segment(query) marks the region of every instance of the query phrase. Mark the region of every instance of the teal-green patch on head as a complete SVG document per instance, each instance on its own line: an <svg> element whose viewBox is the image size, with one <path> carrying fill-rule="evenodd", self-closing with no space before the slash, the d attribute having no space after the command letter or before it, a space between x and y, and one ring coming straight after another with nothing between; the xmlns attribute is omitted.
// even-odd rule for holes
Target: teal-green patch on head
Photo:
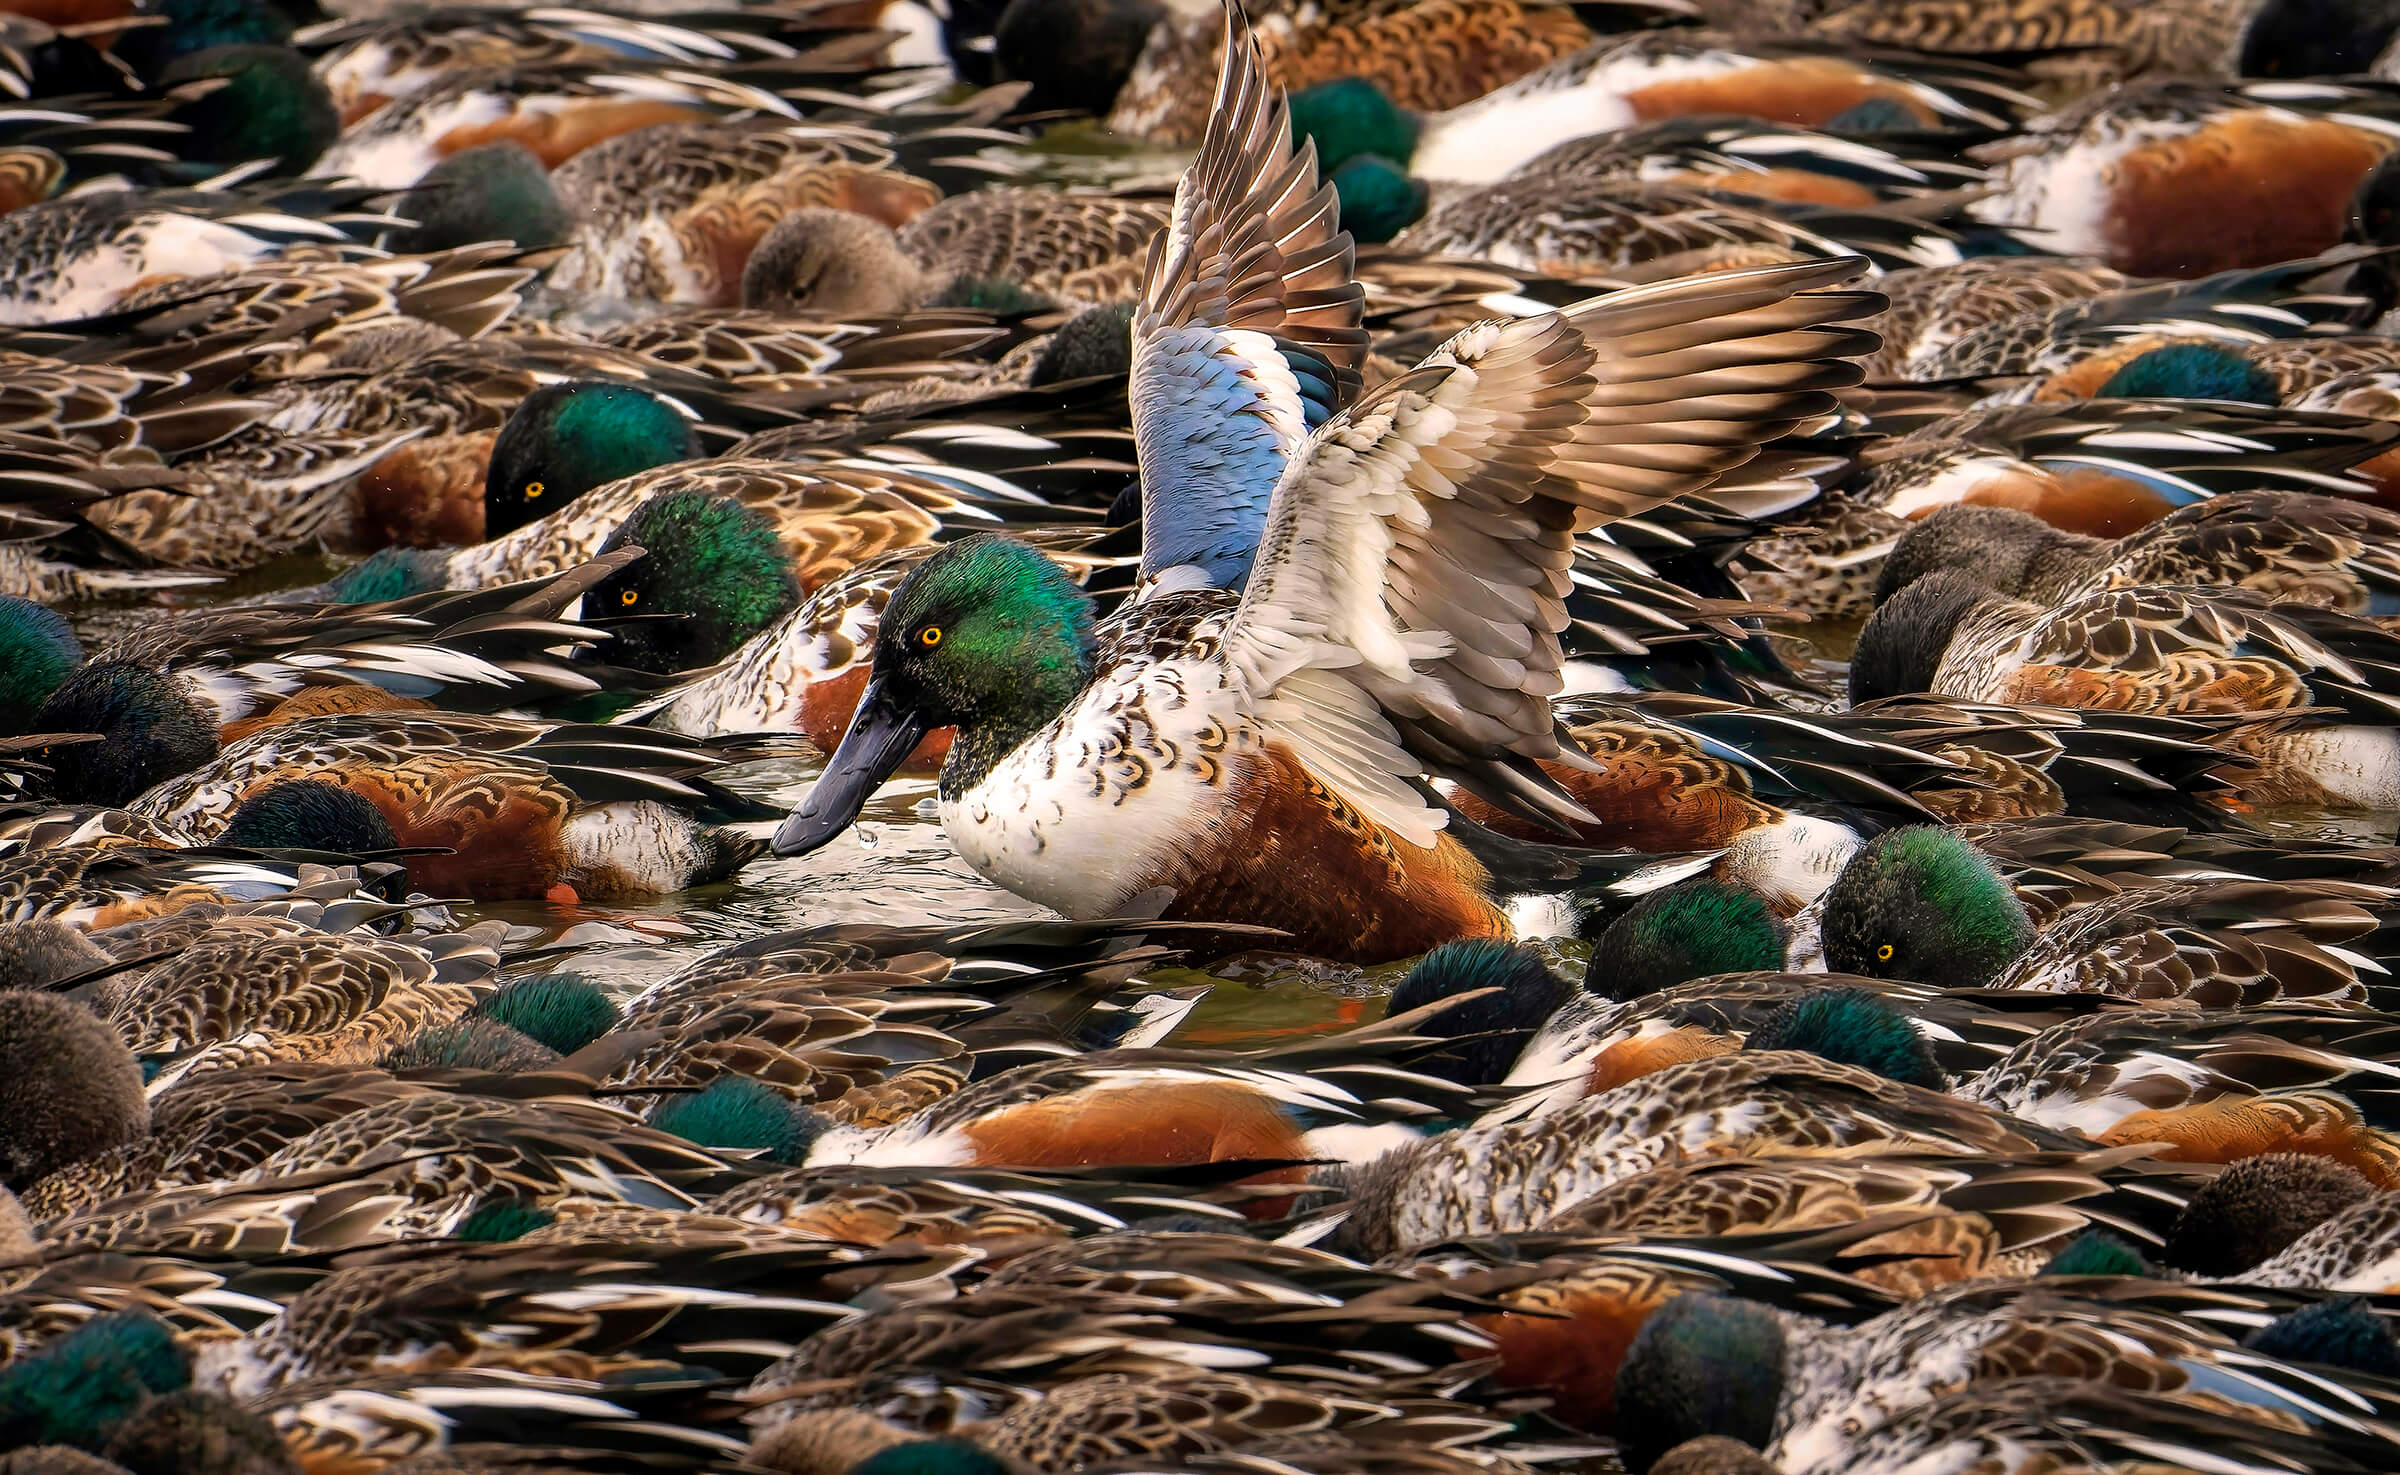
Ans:
<svg viewBox="0 0 2400 1475"><path fill-rule="evenodd" d="M1053 310L1057 305L1053 300L1019 282L999 277L957 278L933 296L926 305L935 308L957 308L988 312L1000 315L1021 315Z"/></svg>
<svg viewBox="0 0 2400 1475"><path fill-rule="evenodd" d="M2168 398L2234 401L2270 406L2280 404L2281 393L2274 377L2239 353L2219 344L2172 344L2144 352L2119 367L2098 389L2095 398Z"/></svg>
<svg viewBox="0 0 2400 1475"><path fill-rule="evenodd" d="M982 1447L963 1439L947 1438L911 1441L886 1447L854 1465L849 1475L1020 1475L1010 1464Z"/></svg>
<svg viewBox="0 0 2400 1475"><path fill-rule="evenodd" d="M1987 987L2031 943L2036 931L2020 899L1990 861L1958 835L1938 826L1911 826L1885 832L1859 850L1827 893L1822 924L1825 957L1833 971L1956 987Z"/></svg>
<svg viewBox="0 0 2400 1475"><path fill-rule="evenodd" d="M2152 1278L2155 1270L2140 1252L2120 1238L2103 1230L2087 1230L2054 1255L2041 1271L2042 1276L2094 1276Z"/></svg>
<svg viewBox="0 0 2400 1475"><path fill-rule="evenodd" d="M557 1216L553 1210L513 1198L488 1200L480 1205L452 1231L452 1239L478 1243L509 1243L556 1222Z"/></svg>
<svg viewBox="0 0 2400 1475"><path fill-rule="evenodd" d="M1428 186L1408 175L1404 168L1381 154L1358 154L1345 162L1330 176L1339 200L1339 224L1362 244L1384 244L1425 215L1429 196Z"/></svg>
<svg viewBox="0 0 2400 1475"><path fill-rule="evenodd" d="M601 988L589 978L570 972L557 972L510 982L477 1004L472 1013L515 1029L564 1056L570 1056L602 1037L619 1022L620 1013Z"/></svg>
<svg viewBox="0 0 2400 1475"><path fill-rule="evenodd" d="M1760 894L1702 876L1681 882L1643 898L1610 925L1595 943L1585 977L1586 990L1613 1000L1632 999L1699 978L1738 972L1779 970L1786 964L1787 931Z"/></svg>
<svg viewBox="0 0 2400 1475"><path fill-rule="evenodd" d="M2387 1322L2359 1297L2344 1295L2289 1312L2252 1331L2241 1342L2246 1349L2282 1361L2315 1364L2383 1378L2400 1377L2400 1349Z"/></svg>
<svg viewBox="0 0 2400 1475"><path fill-rule="evenodd" d="M293 19L282 7L253 0L165 0L143 9L163 19L163 24L132 27L116 35L111 49L146 78L161 82L169 65L179 57L207 50L234 46L283 48L292 40L296 29Z"/></svg>
<svg viewBox="0 0 2400 1475"><path fill-rule="evenodd" d="M167 116L191 130L176 145L193 161L219 166L272 159L277 173L297 176L341 136L340 115L324 82L316 76L307 58L283 45L243 45L216 46L182 55L163 70L159 85L182 99Z"/></svg>
<svg viewBox="0 0 2400 1475"><path fill-rule="evenodd" d="M320 850L349 855L365 855L399 848L399 841L382 811L360 792L326 780L298 779L277 782L252 792L236 810L217 840L220 845L245 848Z"/></svg>
<svg viewBox="0 0 2400 1475"><path fill-rule="evenodd" d="M150 1397L179 1390L190 1383L190 1363L165 1323L144 1312L124 1312L96 1318L0 1373L0 1449L52 1443L97 1451L120 1422Z"/></svg>
<svg viewBox="0 0 2400 1475"><path fill-rule="evenodd" d="M1021 739L1061 712L1089 680L1094 644L1092 601L1057 563L1021 541L980 533L946 546L927 558L895 590L878 629L874 676L897 705L925 717L932 726L958 725L960 732L942 776L945 792L975 783Z"/></svg>
<svg viewBox="0 0 2400 1475"><path fill-rule="evenodd" d="M485 495L486 538L495 538L553 512L596 487L661 466L697 458L701 448L691 419L663 397L629 384L582 382L539 388L525 398L499 432L488 464Z"/></svg>
<svg viewBox="0 0 2400 1475"><path fill-rule="evenodd" d="M572 234L574 221L558 195L541 160L520 142L505 140L465 149L438 162L405 195L393 213L415 224L397 232L391 244L397 251L427 253L484 242L505 241L530 250L565 244Z"/></svg>
<svg viewBox="0 0 2400 1475"><path fill-rule="evenodd" d="M609 626L614 639L590 653L592 659L659 674L670 674L716 663L797 606L803 591L775 526L763 512L731 498L695 489L681 489L657 495L640 506L606 541L604 552L632 545L644 549L644 556L599 582L585 597L585 617L596 622L620 616L642 617Z"/></svg>
<svg viewBox="0 0 2400 1475"><path fill-rule="evenodd" d="M1419 121L1391 101L1373 82L1353 76L1321 84L1290 95L1288 109L1295 144L1304 139L1315 141L1320 171L1331 173L1360 155L1377 155L1403 166L1412 158L1421 131Z"/></svg>
<svg viewBox="0 0 2400 1475"><path fill-rule="evenodd" d="M825 1125L823 1119L758 1081L727 1074L699 1092L671 1097L649 1113L652 1126L704 1147L754 1152L785 1166L800 1166Z"/></svg>
<svg viewBox="0 0 2400 1475"><path fill-rule="evenodd" d="M1448 943L1427 952L1389 996L1388 1013L1399 1014L1444 1000L1491 989L1430 1016L1419 1029L1458 1042L1440 1053L1418 1061L1415 1068L1467 1085L1491 1084L1503 1078L1519 1056L1528 1034L1547 1021L1562 1001L1565 989L1538 952L1524 944L1478 937Z"/></svg>
<svg viewBox="0 0 2400 1475"><path fill-rule="evenodd" d="M67 619L51 609L14 596L0 596L0 734L15 735L32 731L26 722L60 684L84 662L84 652Z"/></svg>
<svg viewBox="0 0 2400 1475"><path fill-rule="evenodd" d="M444 588L448 557L444 550L390 547L381 549L336 576L324 589L327 602L345 604L381 603Z"/></svg>
<svg viewBox="0 0 2400 1475"><path fill-rule="evenodd" d="M1686 1293L1670 1300L1650 1315L1635 1335L1617 1374L1615 1407L1621 1459L1631 1475L1643 1475L1664 1453L1693 1438L1724 1435L1759 1449L1770 1445L1783 1391L1785 1338L1781 1324L1767 1307L1726 1297Z"/></svg>
<svg viewBox="0 0 2400 1475"><path fill-rule="evenodd" d="M1926 1040L1905 1017L1881 997L1864 989L1822 990L1787 1003L1748 1037L1745 1047L1755 1050L1800 1050L1835 1063L1867 1069L1896 1082L1938 1091L1947 1090L1949 1083Z"/></svg>
<svg viewBox="0 0 2400 1475"><path fill-rule="evenodd" d="M123 805L156 784L198 768L214 759L219 748L216 723L177 679L132 662L103 660L89 663L71 674L33 715L28 731L43 733L98 733L108 741L56 746L46 754L54 796L72 804Z"/></svg>

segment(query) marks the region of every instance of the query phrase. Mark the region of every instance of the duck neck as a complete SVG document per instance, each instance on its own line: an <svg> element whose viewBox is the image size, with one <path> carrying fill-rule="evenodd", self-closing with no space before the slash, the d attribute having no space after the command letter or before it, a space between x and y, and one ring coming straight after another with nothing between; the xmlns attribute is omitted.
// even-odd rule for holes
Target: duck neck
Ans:
<svg viewBox="0 0 2400 1475"><path fill-rule="evenodd" d="M1003 759L1054 723L1090 682L1093 671L1093 649L1089 637L1062 631L1053 639L1040 642L1020 673L1022 677L979 701L974 715L958 723L957 733L940 775L939 794L944 801L955 801L982 783Z"/></svg>

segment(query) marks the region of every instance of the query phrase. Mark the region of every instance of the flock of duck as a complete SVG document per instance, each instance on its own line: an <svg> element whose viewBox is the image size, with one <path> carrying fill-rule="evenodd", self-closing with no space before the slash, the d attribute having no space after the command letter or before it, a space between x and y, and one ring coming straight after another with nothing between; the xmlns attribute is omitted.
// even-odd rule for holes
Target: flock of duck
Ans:
<svg viewBox="0 0 2400 1475"><path fill-rule="evenodd" d="M777 0L712 12L505 6L329 16L275 0L7 0L0 52L0 1475L741 1471L818 1475L1832 1475L2291 1475L2400 1469L2400 336L2400 7L2385 0L1336 0L1217 7L1141 0ZM727 884L837 841L896 774L939 775L931 810L966 865L1055 917L810 926L746 937L636 984L596 934L510 924ZM1195 1046L1193 976L1245 953L1394 967L1388 1001L1262 1047ZM796 809L758 797L764 760L817 765ZM1125 143L1183 153L1171 193L1112 160Z"/></svg>

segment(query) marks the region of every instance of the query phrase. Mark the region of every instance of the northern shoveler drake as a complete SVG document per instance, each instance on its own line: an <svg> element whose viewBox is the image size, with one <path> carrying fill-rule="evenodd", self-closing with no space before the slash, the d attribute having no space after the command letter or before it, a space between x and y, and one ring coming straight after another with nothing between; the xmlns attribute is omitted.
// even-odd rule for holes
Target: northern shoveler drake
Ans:
<svg viewBox="0 0 2400 1475"><path fill-rule="evenodd" d="M2015 508L2067 533L2120 538L2212 494L2273 486L2309 493L2339 491L2362 497L2374 494L2375 483L2352 471L2391 451L2394 429L2376 421L2217 403L2095 400L2068 405L1991 407L1937 418L1866 452L1864 473L1851 485L1796 510L1752 544L1753 562L1768 565L1740 572L1738 582L1750 598L1828 617L1859 617L1871 610L1880 565L1913 522L1954 503Z"/></svg>
<svg viewBox="0 0 2400 1475"><path fill-rule="evenodd" d="M2110 541L2061 531L2029 514L2007 507L1955 505L1938 509L1904 533L1884 562L1876 590L1879 603L1925 574L1951 569L2004 594L2054 608L2103 590L2163 585L2246 588L2275 599L2309 604L2388 623L2400 618L2400 513L2312 493L2261 491L2218 496L2180 509L2140 530Z"/></svg>
<svg viewBox="0 0 2400 1475"><path fill-rule="evenodd" d="M2400 808L2394 700L2400 693L2400 637L2371 621L2298 603L2273 603L2247 591L2158 586L2103 591L2051 608L2016 600L1953 571L1920 577L1877 609L1862 631L1849 674L1854 701L1913 691L1981 700L2252 718L2224 734L2230 775L2246 799L2377 809ZM2272 718L2313 708L2305 726Z"/></svg>
<svg viewBox="0 0 2400 1475"><path fill-rule="evenodd" d="M1865 103L1890 104L1907 128L1997 131L2039 106L1996 69L1838 43L1735 37L1713 31L1670 29L1604 39L1501 87L1429 114L1415 114L1372 86L1349 86L1313 97L1302 121L1332 157L1374 153L1433 183L1490 183L1504 178L1545 151L1568 140L1674 117L1735 117L1819 129Z"/></svg>
<svg viewBox="0 0 2400 1475"><path fill-rule="evenodd" d="M2269 405L2303 405L2317 388L2344 375L2388 370L2400 364L2390 339L2368 334L2324 334L2256 340L2185 337L2164 333L2135 335L2059 369L2021 396L2035 402L2085 398L2179 398L2241 401Z"/></svg>
<svg viewBox="0 0 2400 1475"><path fill-rule="evenodd" d="M832 317L894 313L958 298L981 283L1004 282L1061 306L1076 308L1128 300L1138 292L1148 242L1168 223L1164 202L1052 190L992 188L952 197L923 211L893 231L856 209L806 208L788 213L761 238L741 281L742 305L789 315Z"/></svg>
<svg viewBox="0 0 2400 1475"><path fill-rule="evenodd" d="M703 777L746 751L620 728L557 727L518 719L401 713L303 718L264 729L201 758L201 766L148 788L129 808L200 838L213 840L258 791L291 779L319 779L358 791L379 810L402 846L439 849L407 858L412 885L431 894L496 898L605 899L648 896L724 879L761 853L761 844L721 826L772 814Z"/></svg>
<svg viewBox="0 0 2400 1475"><path fill-rule="evenodd" d="M1651 506L1751 457L1759 441L1830 406L1822 390L1856 377L1842 356L1864 345L1837 324L1875 305L1868 295L1829 290L1856 274L1845 262L1770 268L1639 289L1561 313L1472 328L1413 372L1326 419L1327 373L1244 337L1249 305L1208 296L1238 242L1313 238L1331 213L1329 191L1306 193L1310 156L1293 153L1252 54L1235 49L1212 139L1179 191L1178 229L1153 256L1133 387L1147 494L1143 574L1155 593L1095 632L1087 596L1031 547L980 537L937 551L906 578L887 606L860 711L811 795L777 834L779 853L800 854L831 841L933 727L959 727L941 786L945 827L972 865L1019 892L1077 915L1108 915L1143 893L1165 897L1166 917L1257 922L1291 932L1302 950L1365 960L1405 956L1450 938L1505 930L1489 874L1408 783L1425 768L1571 819L1576 811L1526 775L1531 763L1560 756L1549 709L1574 529ZM1320 271L1339 282L1347 240L1320 240L1254 293L1270 305ZM1664 408L1710 394L1707 422ZM1241 601L1205 587L1248 575ZM1232 365L1271 355L1237 387ZM1123 814L1157 814L1129 832Z"/></svg>
<svg viewBox="0 0 2400 1475"><path fill-rule="evenodd" d="M2057 254L2092 257L2133 276L2185 278L2307 257L2345 240L2357 198L2391 147L2395 97L2371 84L2256 82L2219 88L2175 80L2113 87L2027 124L2025 134L1978 151L1995 169L1995 190L1969 207L1979 218L2024 229Z"/></svg>
<svg viewBox="0 0 2400 1475"><path fill-rule="evenodd" d="M2237 1449L2245 1436L2273 1445L2293 1423L2352 1456L2388 1449L2391 1436L2377 1425L2386 1400L2376 1391L2336 1388L2301 1366L2286 1365L2174 1311L2177 1295L2163 1286L2153 1294L2157 1307L2113 1305L2040 1283L1946 1289L1847 1329L1765 1305L1711 1296L1678 1297L1645 1322L1619 1374L1620 1423L1631 1469L1640 1470L1679 1441L1729 1431L1762 1449L1791 1475L1902 1468L1890 1445L1930 1439L1930 1431L1901 1435L1912 1414L1931 1414L1946 1396L2072 1359L2089 1382L2055 1379L2054 1387L2142 1388L2142 1397L2206 1423L2223 1423L2222 1436ZM1999 1437L2014 1449L2026 1434L2014 1430ZM2206 1292L2184 1292L2195 1305Z"/></svg>

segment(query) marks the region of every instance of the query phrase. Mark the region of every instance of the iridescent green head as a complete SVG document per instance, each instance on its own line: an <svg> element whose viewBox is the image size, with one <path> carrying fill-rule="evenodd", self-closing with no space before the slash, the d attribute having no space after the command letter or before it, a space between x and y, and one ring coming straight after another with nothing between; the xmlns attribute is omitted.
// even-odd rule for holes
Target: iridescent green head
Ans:
<svg viewBox="0 0 2400 1475"><path fill-rule="evenodd" d="M2085 1231L2052 1257L2040 1273L2044 1276L2094 1276L2150 1278L2156 1273L2145 1257L2126 1241L2104 1230L2092 1229Z"/></svg>
<svg viewBox="0 0 2400 1475"><path fill-rule="evenodd" d="M1675 1297L1649 1316L1630 1345L1616 1379L1616 1423L1622 1461L1631 1475L1642 1475L1664 1454L1687 1440L1709 1435L1729 1436L1755 1448L1765 1448L1772 1439L1784 1382L1785 1334L1771 1310L1755 1303L1710 1295L1688 1294Z"/></svg>
<svg viewBox="0 0 2400 1475"><path fill-rule="evenodd" d="M751 1151L785 1166L800 1166L828 1124L821 1115L798 1105L762 1083L745 1077L723 1075L700 1092L670 1097L650 1113L650 1124L704 1147Z"/></svg>
<svg viewBox="0 0 2400 1475"><path fill-rule="evenodd" d="M574 220L559 198L540 159L519 142L504 140L459 151L440 161L411 188L393 213L416 224L396 233L392 246L402 252L426 253L489 241L507 241L529 250L564 244L573 232Z"/></svg>
<svg viewBox="0 0 2400 1475"><path fill-rule="evenodd" d="M1330 173L1360 155L1378 155L1403 167L1413 155L1422 128L1417 118L1397 106L1374 82L1352 76L1304 89L1289 97L1289 115L1295 142L1306 138L1316 143L1320 170Z"/></svg>
<svg viewBox="0 0 2400 1475"><path fill-rule="evenodd" d="M2400 1375L2400 1348L2385 1321L2356 1296L2341 1296L2286 1313L2243 1337L2243 1346L2253 1352L2288 1362L2315 1364L2387 1379Z"/></svg>
<svg viewBox="0 0 2400 1475"><path fill-rule="evenodd" d="M383 548L337 575L324 589L325 602L347 604L375 603L395 600L445 587L447 550L394 547Z"/></svg>
<svg viewBox="0 0 2400 1475"><path fill-rule="evenodd" d="M399 841L383 811L358 791L324 780L302 779L277 782L249 794L218 837L218 844L251 848L320 850L355 855L398 849Z"/></svg>
<svg viewBox="0 0 2400 1475"><path fill-rule="evenodd" d="M191 130L178 145L185 156L195 162L224 166L273 159L278 174L299 175L341 135L340 115L325 84L316 76L307 58L283 45L244 45L214 46L179 56L161 72L160 86L180 92L184 99L168 115Z"/></svg>
<svg viewBox="0 0 2400 1475"><path fill-rule="evenodd" d="M1779 970L1786 966L1787 930L1760 895L1748 889L1701 877L1680 882L1643 898L1610 925L1594 945L1584 981L1586 990L1613 1000L1633 999L1695 979L1739 972Z"/></svg>
<svg viewBox="0 0 2400 1475"><path fill-rule="evenodd" d="M616 383L584 382L539 388L524 399L497 436L488 466L485 496L487 538L495 538L557 510L593 488L664 465L697 458L701 449L691 420L675 405L648 390Z"/></svg>
<svg viewBox="0 0 2400 1475"><path fill-rule="evenodd" d="M286 47L295 33L294 18L284 7L255 0L162 0L143 9L162 18L163 24L130 28L116 38L112 49L144 77L157 84L174 59L205 50L235 46Z"/></svg>
<svg viewBox="0 0 2400 1475"><path fill-rule="evenodd" d="M99 1316L0 1373L0 1448L56 1444L97 1451L120 1423L151 1396L174 1392L190 1384L190 1363L165 1323L143 1311Z"/></svg>
<svg viewBox="0 0 2400 1475"><path fill-rule="evenodd" d="M44 733L99 733L107 741L53 747L43 760L51 768L53 793L68 803L122 805L157 783L201 767L216 757L219 747L215 722L177 679L127 661L95 661L72 673L35 713L27 730Z"/></svg>
<svg viewBox="0 0 2400 1475"><path fill-rule="evenodd" d="M1822 990L1787 1003L1748 1037L1746 1047L1755 1050L1802 1050L1835 1063L1856 1066L1901 1083L1939 1091L1948 1089L1949 1081L1924 1037L1888 1002L1874 993L1855 988Z"/></svg>
<svg viewBox="0 0 2400 1475"><path fill-rule="evenodd" d="M1125 378L1130 372L1132 357L1130 326L1133 309L1130 303L1100 305L1083 310L1056 331L1034 366L1028 383L1036 387L1085 377Z"/></svg>
<svg viewBox="0 0 2400 1475"><path fill-rule="evenodd" d="M1826 895L1822 927L1826 961L1835 971L1954 987L1987 987L2031 943L2036 931L2017 894L1986 857L1952 831L1936 826L1911 826L1885 832L1860 849Z"/></svg>
<svg viewBox="0 0 2400 1475"><path fill-rule="evenodd" d="M576 973L558 972L512 981L481 1001L472 1013L512 1027L564 1056L574 1055L616 1026L621 1016L616 1006L594 981Z"/></svg>
<svg viewBox="0 0 2400 1475"><path fill-rule="evenodd" d="M2156 347L2124 363L2098 388L2095 398L2169 398L2235 401L2271 406L2281 403L2281 391L2271 375L2229 346L2207 343L2187 343Z"/></svg>
<svg viewBox="0 0 2400 1475"><path fill-rule="evenodd" d="M20 734L34 730L27 720L73 671L82 665L85 653L65 617L43 606L12 596L0 596L0 734Z"/></svg>
<svg viewBox="0 0 2400 1475"><path fill-rule="evenodd" d="M963 1439L947 1438L905 1442L884 1448L853 1466L849 1475L1019 1475L1013 1467L982 1447Z"/></svg>
<svg viewBox="0 0 2400 1475"><path fill-rule="evenodd" d="M1528 1033L1547 1021L1563 1000L1565 989L1537 951L1525 945L1497 939L1468 939L1445 944L1426 953L1392 991L1386 1011L1393 1015L1480 990L1499 991L1453 1005L1428 1018L1421 1029L1459 1042L1438 1055L1419 1061L1414 1068L1464 1084L1479 1085L1500 1081L1514 1064Z"/></svg>
<svg viewBox="0 0 2400 1475"><path fill-rule="evenodd" d="M639 506L603 545L604 552L634 544L646 554L599 583L584 597L585 618L597 621L619 616L648 617L610 625L614 640L594 650L592 659L659 674L685 671L720 660L796 606L803 592L775 526L763 512L722 495L690 488L665 492Z"/></svg>
<svg viewBox="0 0 2400 1475"><path fill-rule="evenodd" d="M1330 177L1339 198L1339 223L1358 243L1383 244L1424 216L1430 196L1426 184L1409 176L1402 166L1379 154L1360 154L1344 162Z"/></svg>

